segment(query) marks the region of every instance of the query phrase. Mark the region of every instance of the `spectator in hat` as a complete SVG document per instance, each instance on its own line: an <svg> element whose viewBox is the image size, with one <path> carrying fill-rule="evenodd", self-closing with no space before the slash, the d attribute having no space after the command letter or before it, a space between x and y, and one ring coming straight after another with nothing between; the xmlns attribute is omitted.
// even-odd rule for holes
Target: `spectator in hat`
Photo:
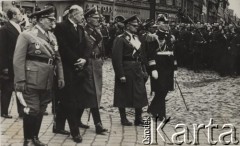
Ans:
<svg viewBox="0 0 240 146"><path fill-rule="evenodd" d="M121 119L121 124L124 126L131 126L132 122L129 121L126 116L126 108L135 108L135 119L134 123L137 127L143 125L142 117L141 116L142 112L142 108L148 104L146 91L145 84L145 78L142 66L144 64L142 56L143 54L143 49L140 41L137 35L136 36L139 25L139 20L135 14L134 16L130 17L123 22L125 26L125 32L121 35L117 37L114 41L112 56L112 62L115 74L114 100L113 106L119 108L120 115Z"/></svg>
<svg viewBox="0 0 240 146"><path fill-rule="evenodd" d="M56 72L58 79L58 87L60 88L64 87L64 83L63 70L60 56L58 50L58 45L55 37L50 31L55 23L55 19L52 7L49 7L33 14L37 17L37 23L31 30L21 33L18 38L14 55L13 59L14 75L15 73L14 81L16 93L21 102L24 106L23 128L24 138L24 146L34 145L39 146L46 146L47 144L42 143L39 139L38 135L40 130L43 117L43 114L47 108L47 104L51 102L51 96L50 94L52 89L54 72Z"/></svg>

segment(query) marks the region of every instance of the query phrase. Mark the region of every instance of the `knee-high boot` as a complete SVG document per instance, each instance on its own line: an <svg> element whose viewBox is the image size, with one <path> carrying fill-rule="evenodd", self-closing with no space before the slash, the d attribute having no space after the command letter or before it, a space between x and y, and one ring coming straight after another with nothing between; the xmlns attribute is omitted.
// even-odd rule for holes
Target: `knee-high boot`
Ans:
<svg viewBox="0 0 240 146"><path fill-rule="evenodd" d="M134 124L137 126L142 126L144 123L142 119L142 115L141 117L142 113L142 109L140 108L135 108L135 119Z"/></svg>
<svg viewBox="0 0 240 146"><path fill-rule="evenodd" d="M43 117L43 114L40 114L36 116L36 121L34 131L34 136L37 137L38 137L39 132L40 130Z"/></svg>
<svg viewBox="0 0 240 146"><path fill-rule="evenodd" d="M36 120L35 116L31 116L31 115L24 114L23 117L23 125L24 141L23 146L30 146L34 145L33 140L33 135L34 135L33 131L34 125L32 124L36 122Z"/></svg>
<svg viewBox="0 0 240 146"><path fill-rule="evenodd" d="M38 135L40 130L43 117L43 114L41 113L36 116L36 121L34 125L33 134L33 143L37 146L46 146L48 145L43 143L39 140Z"/></svg>
<svg viewBox="0 0 240 146"><path fill-rule="evenodd" d="M132 123L129 121L128 120L126 116L126 112L125 108L119 108L119 111L121 120L121 124L124 126L132 126Z"/></svg>
<svg viewBox="0 0 240 146"><path fill-rule="evenodd" d="M36 122L36 120L35 116L31 116L26 114L24 114L23 121L23 127L24 137L25 141L27 139L32 139L34 135L33 131L34 125L32 124Z"/></svg>

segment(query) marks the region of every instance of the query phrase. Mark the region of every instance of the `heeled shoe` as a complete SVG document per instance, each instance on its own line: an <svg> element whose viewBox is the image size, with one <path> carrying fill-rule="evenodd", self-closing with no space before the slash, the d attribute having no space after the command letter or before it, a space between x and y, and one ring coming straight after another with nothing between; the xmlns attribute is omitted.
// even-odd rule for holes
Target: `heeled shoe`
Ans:
<svg viewBox="0 0 240 146"><path fill-rule="evenodd" d="M103 127L101 123L99 123L95 125L96 129L96 134L103 134L103 132L107 132L108 130L104 128Z"/></svg>
<svg viewBox="0 0 240 146"><path fill-rule="evenodd" d="M78 126L81 128L88 129L89 129L89 126L84 124L81 122L80 122Z"/></svg>
<svg viewBox="0 0 240 146"><path fill-rule="evenodd" d="M74 136L73 139L73 141L77 143L81 143L82 142L82 138L79 134L78 136Z"/></svg>
<svg viewBox="0 0 240 146"><path fill-rule="evenodd" d="M33 140L32 140L35 146L48 146L48 145L43 143L36 137L34 137Z"/></svg>
<svg viewBox="0 0 240 146"><path fill-rule="evenodd" d="M53 133L66 135L70 135L70 132L67 131L62 129L53 129Z"/></svg>
<svg viewBox="0 0 240 146"><path fill-rule="evenodd" d="M124 126L132 126L134 124L127 119L123 119L125 120L121 120L121 124Z"/></svg>
<svg viewBox="0 0 240 146"><path fill-rule="evenodd" d="M143 126L144 124L144 120L143 122L142 118L137 118L139 119L135 119L134 124L136 126Z"/></svg>

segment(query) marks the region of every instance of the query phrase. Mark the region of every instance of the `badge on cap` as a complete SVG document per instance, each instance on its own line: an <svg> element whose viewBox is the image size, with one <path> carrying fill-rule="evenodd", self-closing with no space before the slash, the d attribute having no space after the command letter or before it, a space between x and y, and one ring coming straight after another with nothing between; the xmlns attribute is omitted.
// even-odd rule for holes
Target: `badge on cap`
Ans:
<svg viewBox="0 0 240 146"><path fill-rule="evenodd" d="M38 55L42 53L40 50L35 50L35 54L39 54Z"/></svg>
<svg viewBox="0 0 240 146"><path fill-rule="evenodd" d="M35 44L35 47L36 49L40 49L40 45L37 41Z"/></svg>

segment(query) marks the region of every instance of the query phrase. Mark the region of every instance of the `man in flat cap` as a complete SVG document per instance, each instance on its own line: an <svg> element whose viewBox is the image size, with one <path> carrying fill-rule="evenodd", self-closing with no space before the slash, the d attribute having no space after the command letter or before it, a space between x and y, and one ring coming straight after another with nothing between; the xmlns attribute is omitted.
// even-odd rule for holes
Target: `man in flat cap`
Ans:
<svg viewBox="0 0 240 146"><path fill-rule="evenodd" d="M114 41L112 56L112 62L115 73L114 101L114 106L119 108L120 115L121 119L121 124L124 126L130 126L133 124L127 118L125 108L129 107L131 108L135 108L135 119L134 124L137 126L141 126L143 123L141 115L142 113L142 108L148 104L146 91L145 84L145 78L142 65L143 65L143 49L140 41L137 35L136 36L139 25L139 20L136 15L135 15L123 21L126 31L121 35L118 36Z"/></svg>
<svg viewBox="0 0 240 146"><path fill-rule="evenodd" d="M58 109L56 117L56 128L54 132L64 134L65 120L61 119L62 115L66 117L69 124L70 132L72 136L74 141L78 143L82 141L82 137L80 136L79 127L84 128L89 128L89 126L83 124L79 121L85 107L79 104L84 101L78 97L79 87L78 89L79 84L82 84L85 72L83 68L87 60L86 51L88 51L85 46L85 41L84 31L83 27L78 24L81 24L83 20L83 10L80 6L76 5L72 5L68 10L68 15L66 19L62 22L57 24L56 28L54 32L57 38L59 45L59 51L62 58L63 65L64 71L64 76L66 85L63 89L59 91L59 100L60 100Z"/></svg>
<svg viewBox="0 0 240 146"><path fill-rule="evenodd" d="M21 33L18 38L15 51L13 60L14 72L15 76L14 79L16 94L19 99L22 99L21 102L25 107L24 110L23 124L24 140L24 146L32 145L41 146L45 146L48 145L43 143L39 140L38 136L43 116L48 104L51 100L50 92L52 88L54 72L56 72L58 79L58 87L60 88L64 87L64 81L62 65L60 56L58 50L58 46L55 37L50 31L55 24L55 19L52 6L48 8L43 10L36 13L35 15L37 18L37 23L31 30Z"/></svg>

